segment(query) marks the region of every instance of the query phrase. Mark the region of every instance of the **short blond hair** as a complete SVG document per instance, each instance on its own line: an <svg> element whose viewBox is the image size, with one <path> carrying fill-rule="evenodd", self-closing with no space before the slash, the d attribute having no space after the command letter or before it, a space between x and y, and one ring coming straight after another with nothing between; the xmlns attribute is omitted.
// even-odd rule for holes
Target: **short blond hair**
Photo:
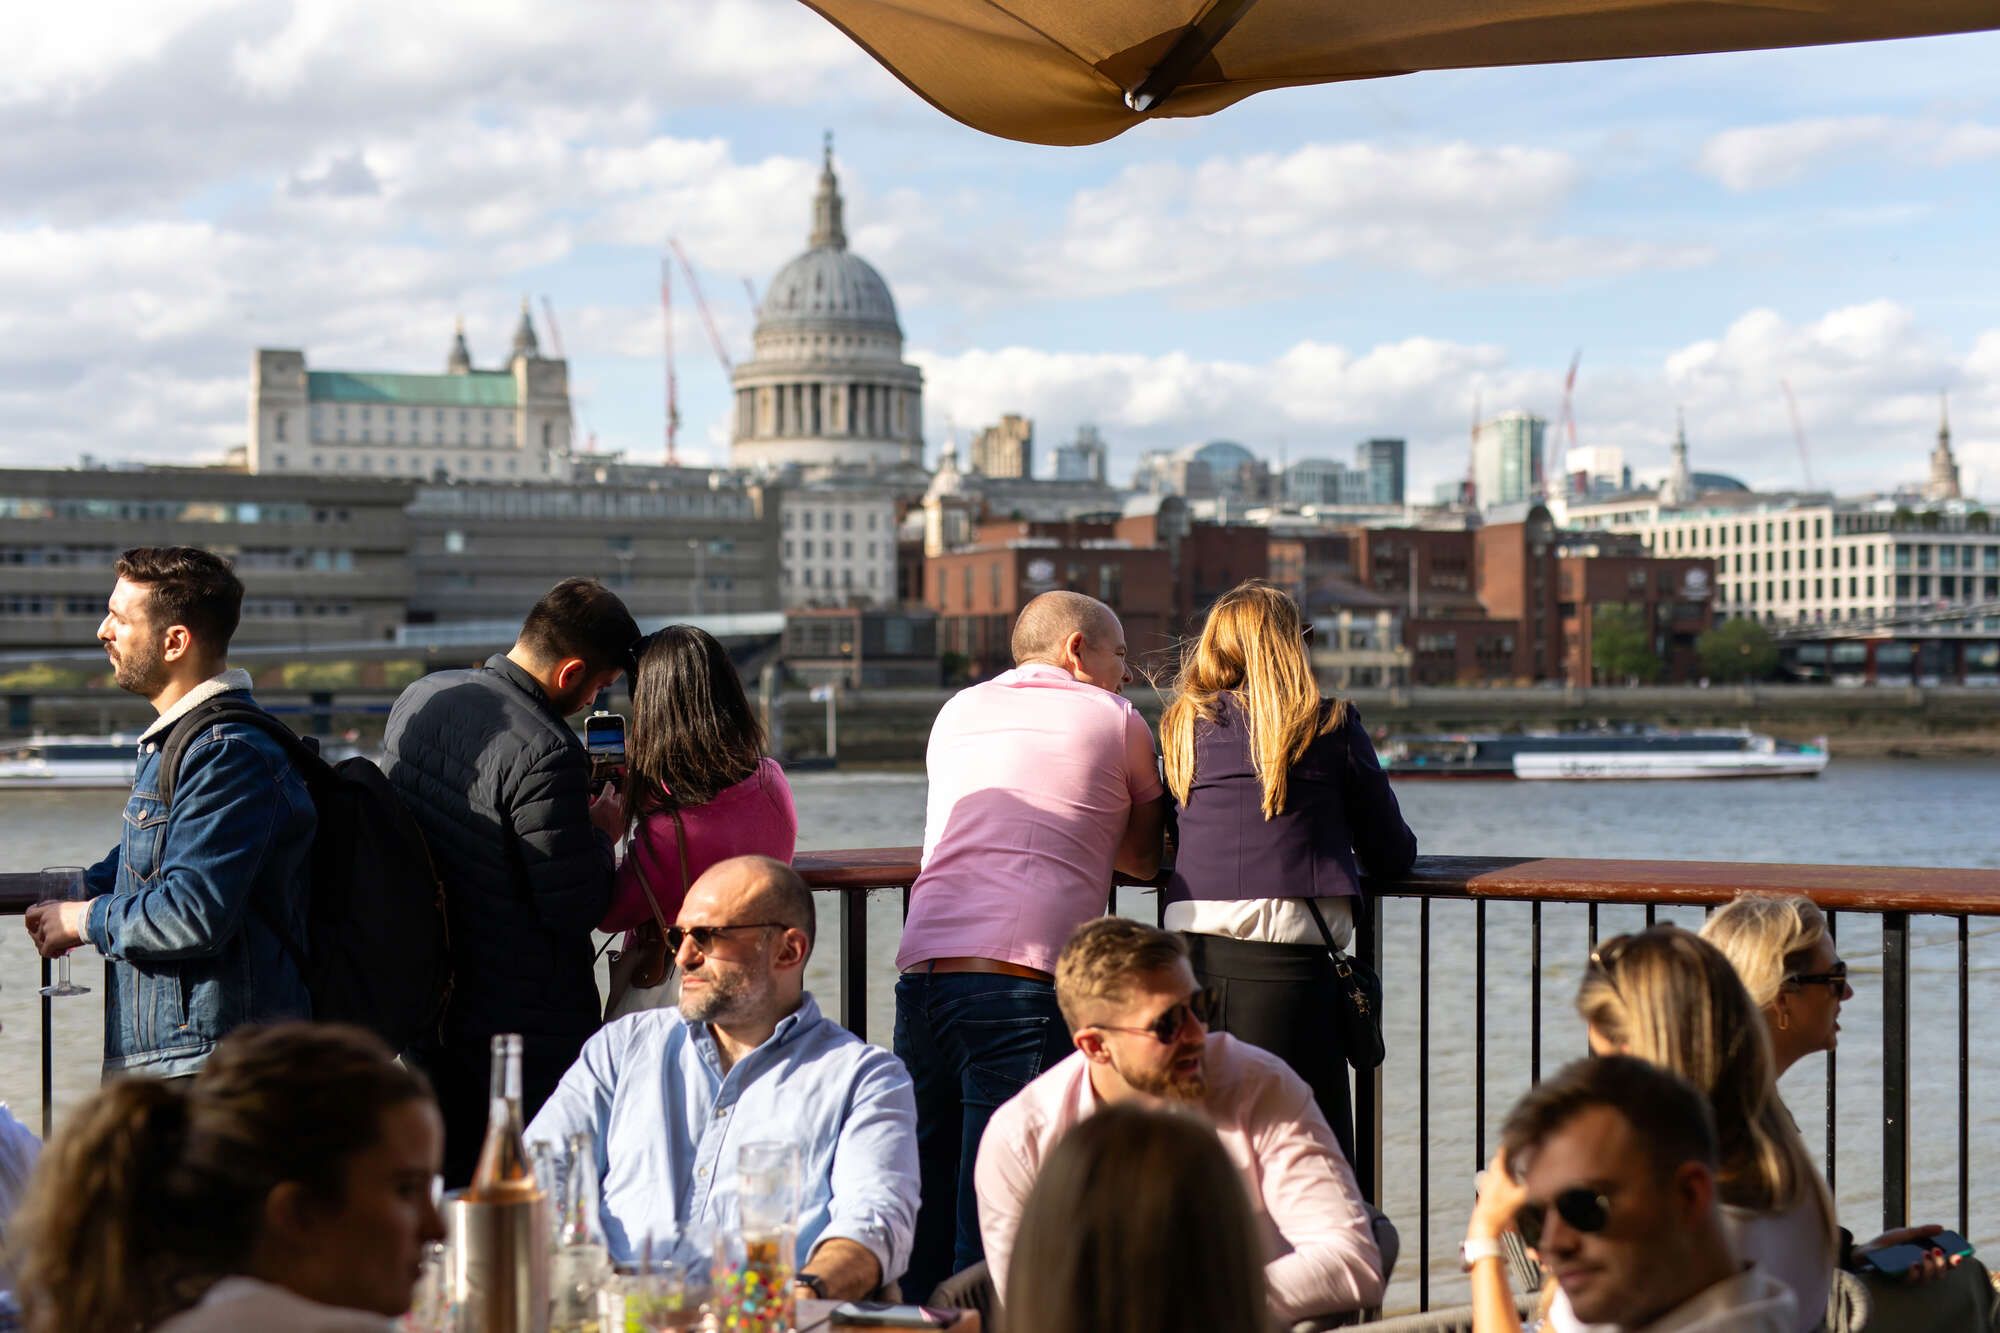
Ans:
<svg viewBox="0 0 2000 1333"><path fill-rule="evenodd" d="M1088 921L1074 932L1059 955L1055 975L1056 998L1071 1032L1084 1026L1083 1011L1102 1003L1119 1004L1130 995L1134 977L1171 967L1188 959L1188 948L1181 936L1125 917L1105 916Z"/></svg>
<svg viewBox="0 0 2000 1333"><path fill-rule="evenodd" d="M1756 1006L1763 1010L1773 1005L1788 976L1803 966L1807 956L1828 933L1824 914L1806 897L1743 894L1715 912L1701 927L1700 936L1718 948L1733 965Z"/></svg>

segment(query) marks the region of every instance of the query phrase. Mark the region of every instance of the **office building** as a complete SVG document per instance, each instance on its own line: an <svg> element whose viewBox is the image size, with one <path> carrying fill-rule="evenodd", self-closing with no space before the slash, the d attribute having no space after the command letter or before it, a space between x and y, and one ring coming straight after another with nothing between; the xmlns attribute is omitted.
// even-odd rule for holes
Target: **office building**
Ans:
<svg viewBox="0 0 2000 1333"><path fill-rule="evenodd" d="M1407 444L1403 438L1371 438L1356 445L1356 467L1366 477L1366 495L1343 498L1377 504L1400 505L1405 503Z"/></svg>
<svg viewBox="0 0 2000 1333"><path fill-rule="evenodd" d="M1033 421L1014 414L1005 414L998 423L980 430L973 438L970 456L970 470L983 476L998 479L1024 479L1033 477Z"/></svg>
<svg viewBox="0 0 2000 1333"><path fill-rule="evenodd" d="M1072 443L1058 446L1055 451L1055 480L1104 484L1107 476L1106 448L1097 427L1088 423L1078 427L1076 437Z"/></svg>
<svg viewBox="0 0 2000 1333"><path fill-rule="evenodd" d="M1476 427L1473 446L1473 479L1477 504L1481 510L1524 503L1541 497L1543 485L1543 455L1546 421L1525 411L1508 411Z"/></svg>

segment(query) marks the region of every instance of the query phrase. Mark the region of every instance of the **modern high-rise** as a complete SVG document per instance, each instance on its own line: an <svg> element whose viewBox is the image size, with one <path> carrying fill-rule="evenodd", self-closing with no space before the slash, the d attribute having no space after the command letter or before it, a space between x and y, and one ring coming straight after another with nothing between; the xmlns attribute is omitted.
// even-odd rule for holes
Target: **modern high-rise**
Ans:
<svg viewBox="0 0 2000 1333"><path fill-rule="evenodd" d="M999 422L978 432L973 439L970 458L971 470L991 478L1025 478L1033 476L1033 421L1012 413L1003 415Z"/></svg>
<svg viewBox="0 0 2000 1333"><path fill-rule="evenodd" d="M1543 487L1543 451L1547 421L1523 410L1505 412L1476 427L1473 446L1476 501L1481 510L1538 499Z"/></svg>
<svg viewBox="0 0 2000 1333"><path fill-rule="evenodd" d="M1367 493L1365 497L1356 497L1375 504L1405 504L1406 455L1407 451L1406 441L1401 438L1370 438L1356 446L1356 466L1367 478Z"/></svg>
<svg viewBox="0 0 2000 1333"><path fill-rule="evenodd" d="M1058 446L1054 451L1055 479L1059 481L1084 481L1102 483L1106 480L1106 449L1097 426L1086 423L1078 426L1076 437L1072 443Z"/></svg>

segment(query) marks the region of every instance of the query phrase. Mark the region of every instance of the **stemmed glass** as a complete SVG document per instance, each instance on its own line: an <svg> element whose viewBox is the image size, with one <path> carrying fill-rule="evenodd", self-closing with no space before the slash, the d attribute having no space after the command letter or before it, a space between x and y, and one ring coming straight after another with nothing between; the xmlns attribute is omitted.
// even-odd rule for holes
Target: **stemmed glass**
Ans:
<svg viewBox="0 0 2000 1333"><path fill-rule="evenodd" d="M84 869L78 866L45 867L40 872L41 902L47 904L77 901L84 896ZM47 997L64 997L88 994L90 988L72 983L69 951L65 951L57 960L57 979L55 984L41 988L40 994Z"/></svg>

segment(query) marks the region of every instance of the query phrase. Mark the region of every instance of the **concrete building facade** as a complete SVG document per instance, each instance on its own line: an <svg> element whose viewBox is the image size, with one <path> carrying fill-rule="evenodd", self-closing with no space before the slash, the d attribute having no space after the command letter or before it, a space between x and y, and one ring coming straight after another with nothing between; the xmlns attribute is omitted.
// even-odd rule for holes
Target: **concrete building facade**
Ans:
<svg viewBox="0 0 2000 1333"><path fill-rule="evenodd" d="M971 470L987 477L999 479L1024 479L1033 477L1033 421L1010 412L1002 416L999 422L981 430L973 437L970 456Z"/></svg>
<svg viewBox="0 0 2000 1333"><path fill-rule="evenodd" d="M858 477L840 479L849 483L779 488L782 604L786 607L886 607L897 601L897 500L892 492Z"/></svg>

